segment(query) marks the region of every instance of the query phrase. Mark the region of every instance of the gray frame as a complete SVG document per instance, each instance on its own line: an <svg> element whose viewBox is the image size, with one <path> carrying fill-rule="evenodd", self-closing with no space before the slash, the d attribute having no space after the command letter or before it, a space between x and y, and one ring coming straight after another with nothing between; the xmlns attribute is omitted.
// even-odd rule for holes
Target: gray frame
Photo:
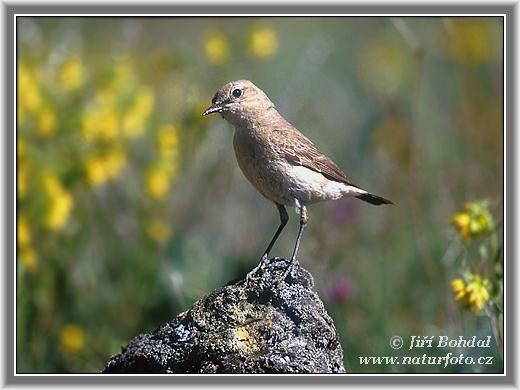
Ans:
<svg viewBox="0 0 520 390"><path fill-rule="evenodd" d="M400 14L404 16L411 14L505 14L506 26L505 37L507 91L506 89L506 120L508 131L504 128L505 145L508 158L504 174L507 203L503 206L509 216L505 231L508 256L505 260L507 271L506 276L507 311L506 334L508 347L505 368L507 375L495 376L476 375L456 376L447 374L442 376L422 375L400 375L376 374L368 376L352 374L331 376L310 375L302 376L226 376L205 376L201 375L187 376L111 376L94 374L53 376L43 374L34 376L15 376L14 345L13 341L14 327L14 289L12 276L14 271L14 247L13 210L15 206L13 193L15 152L12 147L15 135L12 131L4 131L4 161L6 169L4 188L6 235L4 270L5 319L4 338L6 342L4 353L5 384L18 385L45 384L78 385L120 384L127 385L160 384L234 384L238 385L257 384L291 384L306 385L329 384L438 384L515 384L515 347L517 342L515 333L516 315L514 309L515 287L512 280L517 267L513 254L517 252L514 240L514 223L511 217L515 214L514 151L516 119L514 111L516 75L514 71L516 63L514 35L516 24L515 3L493 5L491 1L488 5L479 4L472 6L460 3L453 3L449 5L417 4L379 4L355 5L321 4L296 6L287 4L263 5L256 3L249 5L211 4L177 5L151 4L141 5L93 4L79 3L75 5L45 4L37 3L16 5L3 3L5 56L4 79L5 84L4 95L6 114L5 121L6 129L14 129L14 84L13 80L14 32L14 14L103 14L107 13L130 14L254 14L352 14Z"/></svg>

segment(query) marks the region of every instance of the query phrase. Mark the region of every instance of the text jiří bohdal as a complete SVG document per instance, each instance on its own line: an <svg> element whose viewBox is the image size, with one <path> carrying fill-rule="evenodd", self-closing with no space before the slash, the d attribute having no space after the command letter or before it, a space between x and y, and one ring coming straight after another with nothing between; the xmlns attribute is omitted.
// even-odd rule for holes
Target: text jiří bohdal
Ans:
<svg viewBox="0 0 520 390"><path fill-rule="evenodd" d="M441 348L490 348L491 336L479 338L476 336L468 337L460 336L453 338L443 335L437 336L411 336L409 350L416 348L430 348L434 347Z"/></svg>

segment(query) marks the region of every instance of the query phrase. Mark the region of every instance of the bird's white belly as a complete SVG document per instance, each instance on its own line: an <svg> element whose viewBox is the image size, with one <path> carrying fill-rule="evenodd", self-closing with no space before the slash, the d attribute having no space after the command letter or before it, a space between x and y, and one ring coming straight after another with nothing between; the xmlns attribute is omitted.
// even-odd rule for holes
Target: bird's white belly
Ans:
<svg viewBox="0 0 520 390"><path fill-rule="evenodd" d="M355 196L365 192L359 188L342 183L334 181L328 179L320 173L303 166L297 166L285 164L287 183L287 187L290 194L304 204L308 204L325 200L334 200L350 196Z"/></svg>

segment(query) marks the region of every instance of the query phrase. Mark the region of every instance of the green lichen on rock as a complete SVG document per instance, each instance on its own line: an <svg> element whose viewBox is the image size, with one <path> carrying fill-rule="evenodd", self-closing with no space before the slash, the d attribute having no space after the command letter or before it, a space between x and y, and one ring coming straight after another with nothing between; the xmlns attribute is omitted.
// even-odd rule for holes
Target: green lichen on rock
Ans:
<svg viewBox="0 0 520 390"><path fill-rule="evenodd" d="M187 311L182 313L174 320L164 324L152 333L137 336L118 354L110 358L103 372L108 373L344 373L343 353L335 327L318 296L313 290L313 279L308 271L298 266L285 280L281 280L287 266L286 259L274 258L247 283L243 280L218 289L198 301Z"/></svg>

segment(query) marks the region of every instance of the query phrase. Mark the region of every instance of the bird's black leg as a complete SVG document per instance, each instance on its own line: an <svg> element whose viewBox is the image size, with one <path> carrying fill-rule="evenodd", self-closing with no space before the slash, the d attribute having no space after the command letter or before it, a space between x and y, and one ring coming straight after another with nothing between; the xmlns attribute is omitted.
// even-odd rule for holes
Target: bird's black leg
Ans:
<svg viewBox="0 0 520 390"><path fill-rule="evenodd" d="M284 275L283 279L285 279L295 265L298 264L298 260L296 258L297 254L300 244L303 233L308 221L308 216L307 211L305 206L297 202L297 207L299 208L300 218L300 226L298 234L293 252L291 258L291 262L288 267Z"/></svg>
<svg viewBox="0 0 520 390"><path fill-rule="evenodd" d="M289 218L286 210L284 206L280 204L275 203L279 212L280 218L280 224L278 228L261 258L257 266L251 271L247 275L246 279L250 279L252 275L253 275L260 269L264 266L265 262L268 258L269 254L277 239L287 223Z"/></svg>
<svg viewBox="0 0 520 390"><path fill-rule="evenodd" d="M300 226L298 234L293 252L291 258L291 262L293 262L297 261L296 257L304 230L308 221L308 217L306 207L303 205L299 205L300 219Z"/></svg>
<svg viewBox="0 0 520 390"><path fill-rule="evenodd" d="M280 204L276 203L275 203L279 212L280 218L280 224L272 239L264 253L261 260L266 259L279 236L282 231L286 225L288 221L289 218L286 210L284 206Z"/></svg>

